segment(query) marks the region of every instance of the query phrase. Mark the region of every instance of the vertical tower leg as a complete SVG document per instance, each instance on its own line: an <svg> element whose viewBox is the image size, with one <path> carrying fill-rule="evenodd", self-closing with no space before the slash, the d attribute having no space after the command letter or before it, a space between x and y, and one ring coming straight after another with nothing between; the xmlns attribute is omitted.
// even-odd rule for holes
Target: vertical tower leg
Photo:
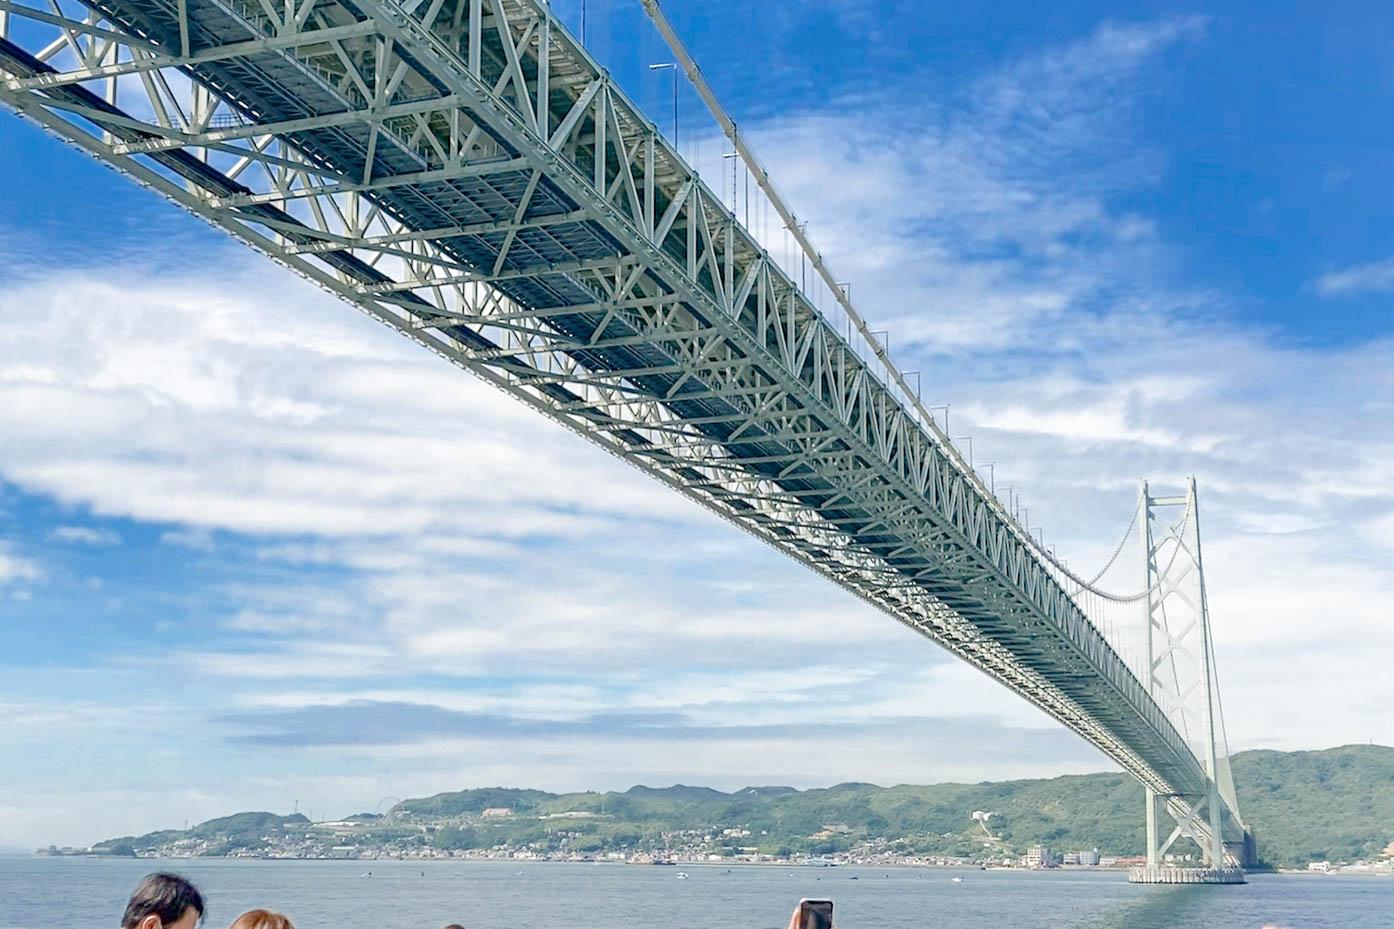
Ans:
<svg viewBox="0 0 1394 929"><path fill-rule="evenodd" d="M1154 628L1152 591L1155 583L1155 565L1151 519L1151 503L1148 482L1144 480L1141 486L1140 502L1142 525L1141 539L1143 547L1144 579L1145 588L1148 592L1146 599L1146 629L1145 652L1147 667L1146 682L1150 696L1156 699ZM1146 847L1146 863L1149 870L1156 870L1161 864L1161 840L1159 818L1162 812L1156 792L1149 787L1145 787Z"/></svg>
<svg viewBox="0 0 1394 929"><path fill-rule="evenodd" d="M1206 866L1215 869L1224 869L1226 865L1223 841L1221 806L1221 799L1218 787L1212 777L1207 805L1209 816L1211 839L1209 847L1205 849Z"/></svg>
<svg viewBox="0 0 1394 929"><path fill-rule="evenodd" d="M1147 868L1156 869L1160 864L1161 854L1160 850L1159 817L1160 813L1157 794L1150 788L1145 787L1146 843L1146 850Z"/></svg>

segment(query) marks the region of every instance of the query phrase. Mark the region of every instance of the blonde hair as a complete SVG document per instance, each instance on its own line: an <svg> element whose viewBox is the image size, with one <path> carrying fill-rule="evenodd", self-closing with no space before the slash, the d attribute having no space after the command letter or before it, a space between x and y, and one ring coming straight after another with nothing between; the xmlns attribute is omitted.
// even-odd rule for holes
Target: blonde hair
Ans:
<svg viewBox="0 0 1394 929"><path fill-rule="evenodd" d="M253 909L242 914L232 923L229 929L296 929L289 918L281 914L262 909Z"/></svg>

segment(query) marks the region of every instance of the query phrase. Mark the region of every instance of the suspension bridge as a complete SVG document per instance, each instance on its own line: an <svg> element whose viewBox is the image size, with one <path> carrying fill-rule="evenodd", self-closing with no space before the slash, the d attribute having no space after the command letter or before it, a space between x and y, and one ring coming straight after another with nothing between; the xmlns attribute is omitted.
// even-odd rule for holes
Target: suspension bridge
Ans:
<svg viewBox="0 0 1394 929"><path fill-rule="evenodd" d="M1148 863L1131 876L1138 881L1240 882L1253 853L1229 772L1203 577L1196 485L1175 496L1154 496L1145 485L1124 541L1098 576L1080 577L1046 548L965 459L876 338L714 95L654 0L643 2L683 72L717 119L729 147L717 196L676 146L597 63L546 2L531 0L0 0L0 98L8 107L725 518L981 669L1098 747L1144 786ZM1141 583L1126 595L1108 590L1107 577L1121 565L1133 567Z"/></svg>

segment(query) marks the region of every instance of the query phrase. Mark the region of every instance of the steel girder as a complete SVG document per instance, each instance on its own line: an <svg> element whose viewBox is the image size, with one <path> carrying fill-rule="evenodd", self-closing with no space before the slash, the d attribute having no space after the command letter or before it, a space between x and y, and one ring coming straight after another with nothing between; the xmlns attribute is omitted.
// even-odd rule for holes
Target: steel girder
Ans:
<svg viewBox="0 0 1394 929"><path fill-rule="evenodd" d="M1060 584L1058 574L932 425L916 418L816 308L542 5L534 0L168 0L56 0L45 10L0 0L0 97L14 109L797 559L983 670L1079 733L1160 795L1194 799L1206 793L1206 774L1160 708Z"/></svg>

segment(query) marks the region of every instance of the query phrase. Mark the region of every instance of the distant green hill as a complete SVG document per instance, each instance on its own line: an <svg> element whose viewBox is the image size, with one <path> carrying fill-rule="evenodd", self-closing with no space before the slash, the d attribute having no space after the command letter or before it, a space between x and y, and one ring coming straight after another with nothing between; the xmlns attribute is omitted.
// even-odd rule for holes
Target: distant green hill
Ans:
<svg viewBox="0 0 1394 929"><path fill-rule="evenodd" d="M201 840L207 845L200 853L213 857L241 849L256 849L263 846L267 835L301 831L311 826L310 820L302 814L283 816L266 812L243 812L201 823L187 830L163 830L136 837L127 836L98 843L94 849L116 855L133 855L138 851L146 850L184 840Z"/></svg>
<svg viewBox="0 0 1394 929"><path fill-rule="evenodd" d="M1303 752L1250 751L1233 756L1232 765L1243 816L1256 830L1261 852L1280 864L1299 864L1315 860L1354 860L1375 857L1394 840L1394 748L1372 745L1352 745L1328 750Z"/></svg>
<svg viewBox="0 0 1394 929"><path fill-rule="evenodd" d="M354 842L430 843L440 848L561 847L586 852L664 848L668 843L705 841L778 853L833 854L869 840L883 839L908 852L972 856L985 852L982 827L969 818L976 809L993 813L988 825L1000 853L1016 852L1041 841L1059 849L1094 848L1122 856L1143 853L1142 788L1121 773L990 783L884 787L856 783L802 791L787 787L752 787L728 793L702 787L634 788L624 792L556 794L535 790L495 788L465 790L400 802L386 819L369 822ZM1394 838L1394 747L1348 746L1312 752L1249 751L1232 758L1242 813L1257 833L1261 857L1276 866L1292 866L1319 859L1348 860L1376 857ZM246 813L204 823L187 832L165 831L101 843L104 848L123 851L165 847L178 840L196 840L199 854L226 854L231 850L264 848L291 837L313 837L316 829L302 816ZM749 830L749 836L722 837L726 830ZM485 814L505 808L510 815Z"/></svg>

